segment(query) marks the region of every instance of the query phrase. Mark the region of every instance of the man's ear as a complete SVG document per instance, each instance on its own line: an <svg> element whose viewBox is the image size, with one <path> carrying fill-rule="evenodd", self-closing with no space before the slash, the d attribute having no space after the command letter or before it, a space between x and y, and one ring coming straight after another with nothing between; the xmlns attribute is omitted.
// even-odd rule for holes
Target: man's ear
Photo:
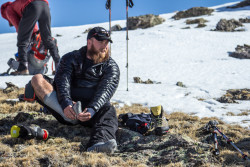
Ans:
<svg viewBox="0 0 250 167"><path fill-rule="evenodd" d="M92 39L88 39L87 42L87 47L89 50L89 48L92 44Z"/></svg>

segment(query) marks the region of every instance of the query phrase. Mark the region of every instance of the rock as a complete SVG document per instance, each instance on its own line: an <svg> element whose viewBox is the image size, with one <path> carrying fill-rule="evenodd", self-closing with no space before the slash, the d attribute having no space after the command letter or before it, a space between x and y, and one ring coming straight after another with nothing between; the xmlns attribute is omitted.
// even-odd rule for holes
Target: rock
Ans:
<svg viewBox="0 0 250 167"><path fill-rule="evenodd" d="M7 94L13 91L19 90L19 88L17 86L10 82L5 82L7 86L4 90L3 88L3 93Z"/></svg>
<svg viewBox="0 0 250 167"><path fill-rule="evenodd" d="M133 78L135 83L142 83L143 82L140 77L135 77Z"/></svg>
<svg viewBox="0 0 250 167"><path fill-rule="evenodd" d="M148 84L154 84L152 83L154 82L149 79L143 83Z"/></svg>
<svg viewBox="0 0 250 167"><path fill-rule="evenodd" d="M233 6L226 7L229 8L239 8L247 6L250 6L250 0L247 0L243 1Z"/></svg>
<svg viewBox="0 0 250 167"><path fill-rule="evenodd" d="M208 21L202 18L198 18L200 19L193 19L195 20L188 19L186 20L186 24L204 24L205 22L209 22Z"/></svg>
<svg viewBox="0 0 250 167"><path fill-rule="evenodd" d="M232 53L231 52L229 56L236 58L243 59L250 59L250 45L244 44L244 46L237 45L237 47L235 49L236 51Z"/></svg>
<svg viewBox="0 0 250 167"><path fill-rule="evenodd" d="M202 28L208 25L204 24L198 24L196 28Z"/></svg>
<svg viewBox="0 0 250 167"><path fill-rule="evenodd" d="M52 165L49 158L47 157L42 158L38 159L38 160L40 164L40 166L44 166L43 167L47 166L51 166Z"/></svg>
<svg viewBox="0 0 250 167"><path fill-rule="evenodd" d="M157 84L161 84L161 82L155 82L149 79L145 81L142 81L140 77L135 77L133 78L135 83L148 84L155 84L153 83Z"/></svg>
<svg viewBox="0 0 250 167"><path fill-rule="evenodd" d="M238 20L242 23L250 23L250 18L244 18L246 19L241 18Z"/></svg>
<svg viewBox="0 0 250 167"><path fill-rule="evenodd" d="M218 99L216 100L219 101L221 103L238 103L236 101L231 98L227 96L223 96Z"/></svg>
<svg viewBox="0 0 250 167"><path fill-rule="evenodd" d="M178 81L176 84L177 86L186 88L186 87L182 82Z"/></svg>
<svg viewBox="0 0 250 167"><path fill-rule="evenodd" d="M74 39L82 37L80 35L76 35L78 36L74 37Z"/></svg>
<svg viewBox="0 0 250 167"><path fill-rule="evenodd" d="M121 31L122 29L122 27L118 24L115 25L111 27L111 31Z"/></svg>
<svg viewBox="0 0 250 167"><path fill-rule="evenodd" d="M173 19L178 20L182 18L186 18L199 16L204 15L211 15L211 14L214 10L215 9L210 9L206 7L194 7L192 8L191 8L185 11L181 11L177 13L171 18L175 18Z"/></svg>
<svg viewBox="0 0 250 167"><path fill-rule="evenodd" d="M163 23L166 20L157 15L149 14L148 15L144 15L135 17L129 17L128 20L128 29L130 30L134 30L138 28L142 28L143 29L155 26L156 25Z"/></svg>
<svg viewBox="0 0 250 167"><path fill-rule="evenodd" d="M190 29L192 27L188 26L186 27L180 28L183 29Z"/></svg>
<svg viewBox="0 0 250 167"><path fill-rule="evenodd" d="M216 100L222 103L238 103L234 100L250 100L250 89L229 89L231 90L227 90L227 93L218 99Z"/></svg>
<svg viewBox="0 0 250 167"><path fill-rule="evenodd" d="M226 20L227 19L222 19L217 23L215 31L220 31L231 32L235 31L236 28L244 26L242 24L242 23L234 19Z"/></svg>

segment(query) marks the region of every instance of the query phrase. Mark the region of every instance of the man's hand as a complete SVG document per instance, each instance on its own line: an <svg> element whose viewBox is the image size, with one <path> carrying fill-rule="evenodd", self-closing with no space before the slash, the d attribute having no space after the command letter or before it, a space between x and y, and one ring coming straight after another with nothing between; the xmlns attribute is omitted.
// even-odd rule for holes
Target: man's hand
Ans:
<svg viewBox="0 0 250 167"><path fill-rule="evenodd" d="M83 122L87 121L91 119L91 113L89 112L87 112L87 108L85 108L83 112L79 114L78 113L77 119L81 121L82 122Z"/></svg>
<svg viewBox="0 0 250 167"><path fill-rule="evenodd" d="M72 120L76 120L77 118L77 116L74 111L71 105L67 106L64 110L64 115L68 118Z"/></svg>

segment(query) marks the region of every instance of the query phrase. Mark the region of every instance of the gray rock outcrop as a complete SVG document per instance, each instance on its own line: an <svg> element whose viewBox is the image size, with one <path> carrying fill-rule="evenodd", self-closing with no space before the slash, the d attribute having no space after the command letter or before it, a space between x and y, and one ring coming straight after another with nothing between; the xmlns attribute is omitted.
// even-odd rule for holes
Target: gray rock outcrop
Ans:
<svg viewBox="0 0 250 167"><path fill-rule="evenodd" d="M206 7L194 7L192 8L191 8L185 11L181 11L177 13L171 18L175 18L173 19L178 20L182 18L186 18L199 16L204 15L211 15L211 14L214 10L215 9L210 9Z"/></svg>
<svg viewBox="0 0 250 167"><path fill-rule="evenodd" d="M231 32L237 31L235 29L239 27L243 27L243 24L240 22L234 19L226 20L227 19L222 19L217 23L215 31Z"/></svg>
<svg viewBox="0 0 250 167"><path fill-rule="evenodd" d="M130 30L134 30L138 28L142 28L143 29L155 26L156 25L162 24L165 20L165 19L157 15L149 14L147 15L145 15L133 17L129 17L128 20L128 29Z"/></svg>
<svg viewBox="0 0 250 167"><path fill-rule="evenodd" d="M234 49L237 50L229 55L230 56L235 58L244 59L250 59L250 45L244 44L243 46L237 45L238 46Z"/></svg>
<svg viewBox="0 0 250 167"><path fill-rule="evenodd" d="M238 103L234 100L250 100L250 89L231 89L227 90L226 94L221 97L218 99L216 100L222 103Z"/></svg>
<svg viewBox="0 0 250 167"><path fill-rule="evenodd" d="M111 27L111 31L121 31L122 29L122 27L118 24L115 25Z"/></svg>
<svg viewBox="0 0 250 167"><path fill-rule="evenodd" d="M238 20L242 23L250 23L250 18L241 18Z"/></svg>
<svg viewBox="0 0 250 167"><path fill-rule="evenodd" d="M188 19L186 20L186 24L203 24L207 22L208 22L208 21L202 18L198 18L200 19L195 19L191 20L193 19Z"/></svg>

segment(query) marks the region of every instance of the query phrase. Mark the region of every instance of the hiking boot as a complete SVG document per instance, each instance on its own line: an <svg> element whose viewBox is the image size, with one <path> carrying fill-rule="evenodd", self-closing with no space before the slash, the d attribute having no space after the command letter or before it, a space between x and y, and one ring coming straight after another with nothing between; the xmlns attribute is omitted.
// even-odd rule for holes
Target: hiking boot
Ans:
<svg viewBox="0 0 250 167"><path fill-rule="evenodd" d="M13 138L17 138L30 139L35 138L41 140L47 140L48 138L49 133L48 132L46 129L41 129L41 128L37 126L31 127L32 126L17 125L13 125L11 128L11 137Z"/></svg>
<svg viewBox="0 0 250 167"><path fill-rule="evenodd" d="M20 71L11 72L10 74L13 75L29 75L29 70L27 68L26 70Z"/></svg>
<svg viewBox="0 0 250 167"><path fill-rule="evenodd" d="M101 152L110 154L111 152L111 154L114 153L114 152L117 148L117 144L115 139L110 139L112 140L108 140L107 142L99 142L95 144L87 149L87 152L93 152L93 151L97 152Z"/></svg>
<svg viewBox="0 0 250 167"><path fill-rule="evenodd" d="M164 112L163 108L160 104L159 106L153 107L150 108L151 116L154 127L155 134L159 136L161 136L167 133L169 129L168 123L166 118L163 116Z"/></svg>

